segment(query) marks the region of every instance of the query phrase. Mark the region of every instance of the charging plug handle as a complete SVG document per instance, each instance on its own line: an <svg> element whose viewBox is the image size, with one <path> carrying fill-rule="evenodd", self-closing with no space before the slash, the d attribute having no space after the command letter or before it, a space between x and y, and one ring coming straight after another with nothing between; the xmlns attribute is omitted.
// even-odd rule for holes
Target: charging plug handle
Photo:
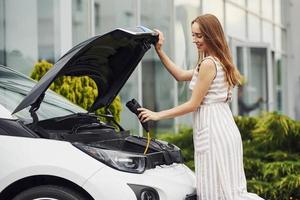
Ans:
<svg viewBox="0 0 300 200"><path fill-rule="evenodd" d="M141 111L136 110L139 108L141 108L140 104L134 99L131 99L133 100L127 102L126 105L129 110L138 116L140 112ZM148 122L141 122L140 120L140 122L147 133L148 131L149 133L149 126Z"/></svg>

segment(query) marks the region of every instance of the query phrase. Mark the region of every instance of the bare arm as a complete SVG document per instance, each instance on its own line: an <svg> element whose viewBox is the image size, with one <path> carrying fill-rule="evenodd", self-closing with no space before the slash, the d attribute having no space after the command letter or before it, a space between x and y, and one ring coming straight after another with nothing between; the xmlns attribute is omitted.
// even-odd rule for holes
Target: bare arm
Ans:
<svg viewBox="0 0 300 200"><path fill-rule="evenodd" d="M155 49L161 61L165 67L174 78L178 81L189 81L192 79L193 71L194 70L186 70L182 69L175 64L165 53L161 48L163 43L164 39L163 33L158 30L155 31L159 34L159 39L155 46Z"/></svg>
<svg viewBox="0 0 300 200"><path fill-rule="evenodd" d="M141 112L139 116L140 120L144 122L146 121L153 120L158 120L172 118L191 112L195 111L198 108L207 92L215 76L216 72L213 61L212 61L208 59L202 62L200 68L198 79L194 87L191 98L186 102L185 103L173 108L166 110L158 112L154 112L144 108L137 109Z"/></svg>

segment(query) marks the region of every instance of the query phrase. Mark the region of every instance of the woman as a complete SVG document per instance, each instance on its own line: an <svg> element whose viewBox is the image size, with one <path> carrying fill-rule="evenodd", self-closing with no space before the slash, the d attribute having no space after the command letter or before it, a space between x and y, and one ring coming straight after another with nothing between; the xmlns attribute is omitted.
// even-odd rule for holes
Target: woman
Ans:
<svg viewBox="0 0 300 200"><path fill-rule="evenodd" d="M173 76L178 81L190 81L190 87L192 94L189 100L185 103L171 109L158 112L154 112L144 108L140 108L139 118L143 122L151 120L159 120L171 118L193 112L193 132L195 155L195 167L197 183L197 195L199 200L254 200L263 199L254 194L248 193L246 187L246 179L244 174L242 144L241 137L227 102L231 97L231 89L240 83L240 74L233 64L229 49L220 23L216 17L208 14L197 17L191 24L193 41L198 49L199 58L197 66L194 70L183 70L175 65L162 50L163 38L163 34L158 31L159 35L159 40L155 47L157 53L165 67Z"/></svg>

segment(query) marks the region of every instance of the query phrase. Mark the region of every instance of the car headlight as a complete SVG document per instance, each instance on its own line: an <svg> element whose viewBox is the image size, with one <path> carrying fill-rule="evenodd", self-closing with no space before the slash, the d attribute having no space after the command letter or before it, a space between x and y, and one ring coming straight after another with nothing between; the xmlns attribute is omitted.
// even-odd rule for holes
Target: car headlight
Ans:
<svg viewBox="0 0 300 200"><path fill-rule="evenodd" d="M145 171L146 165L146 157L142 155L126 153L125 152L110 150L97 148L89 146L84 144L78 143L74 143L73 145L94 158L105 164L118 170L127 172L136 173L142 173Z"/></svg>

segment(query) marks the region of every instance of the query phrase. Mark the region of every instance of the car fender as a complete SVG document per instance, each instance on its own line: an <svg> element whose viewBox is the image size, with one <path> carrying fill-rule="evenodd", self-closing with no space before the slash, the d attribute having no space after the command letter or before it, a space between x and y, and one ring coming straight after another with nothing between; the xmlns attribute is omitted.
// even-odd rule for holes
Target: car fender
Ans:
<svg viewBox="0 0 300 200"><path fill-rule="evenodd" d="M36 138L28 138L8 136L0 136L0 179L0 192L9 185L14 182L27 177L39 175L47 175L59 177L66 179L80 186L84 184L86 180L102 168L107 166L81 151L68 142L44 139Z"/></svg>

